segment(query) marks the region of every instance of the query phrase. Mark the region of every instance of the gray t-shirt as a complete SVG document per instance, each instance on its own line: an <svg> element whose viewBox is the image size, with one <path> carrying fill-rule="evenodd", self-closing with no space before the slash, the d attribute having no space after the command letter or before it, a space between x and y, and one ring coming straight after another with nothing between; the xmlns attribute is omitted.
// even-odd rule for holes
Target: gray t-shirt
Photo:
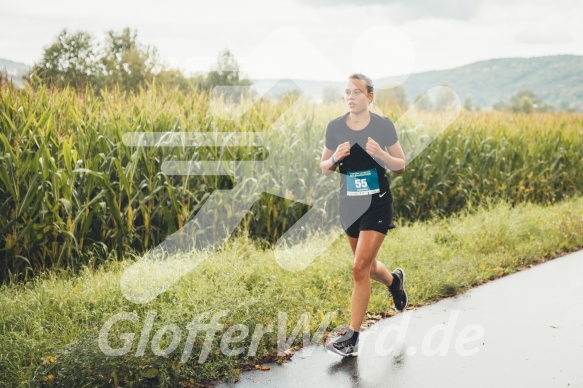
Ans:
<svg viewBox="0 0 583 388"><path fill-rule="evenodd" d="M347 197L346 175L374 169L376 169L378 178L378 183L381 193L389 189L389 182L384 164L379 160L375 159L366 152L366 145L369 136L376 141L384 151L398 141L396 130L393 123L388 117L384 117L370 111L371 118L369 123L364 129L356 131L349 128L346 123L346 119L349 113L347 113L332 120L328 124L326 131L326 148L335 151L339 144L349 141L351 146L350 151L350 155L339 162L339 168L342 175L341 181L340 194L341 198Z"/></svg>

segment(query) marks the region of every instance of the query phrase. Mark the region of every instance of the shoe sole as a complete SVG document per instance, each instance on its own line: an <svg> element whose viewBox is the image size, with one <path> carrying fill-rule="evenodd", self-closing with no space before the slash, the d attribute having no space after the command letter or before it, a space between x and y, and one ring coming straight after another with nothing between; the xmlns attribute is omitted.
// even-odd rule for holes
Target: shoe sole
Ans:
<svg viewBox="0 0 583 388"><path fill-rule="evenodd" d="M405 305L402 310L398 310L400 311L404 311L407 308L408 304L408 295L406 292L405 288L406 278L405 271L401 268L396 268L395 271L400 271L402 275L402 284L403 290L406 296L406 300Z"/></svg>
<svg viewBox="0 0 583 388"><path fill-rule="evenodd" d="M348 357L352 356L354 357L358 356L358 352L351 353L349 354L345 354L334 351L327 349L327 352L334 355L338 355L344 357Z"/></svg>

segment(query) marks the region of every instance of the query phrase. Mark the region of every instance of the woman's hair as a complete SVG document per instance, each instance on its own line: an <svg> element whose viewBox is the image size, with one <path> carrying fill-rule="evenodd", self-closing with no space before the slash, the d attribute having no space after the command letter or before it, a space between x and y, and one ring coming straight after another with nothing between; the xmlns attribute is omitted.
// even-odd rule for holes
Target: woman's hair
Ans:
<svg viewBox="0 0 583 388"><path fill-rule="evenodd" d="M361 73L353 73L347 78L350 79L357 79L362 81L366 84L367 94L374 92L374 86L372 80L367 76ZM373 103L373 108L377 109L376 108L373 101L371 100L368 104Z"/></svg>
<svg viewBox="0 0 583 388"><path fill-rule="evenodd" d="M368 93L372 93L374 90L374 86L371 79L367 76L361 73L354 73L349 76L348 79L357 79L362 81L366 84L367 92Z"/></svg>

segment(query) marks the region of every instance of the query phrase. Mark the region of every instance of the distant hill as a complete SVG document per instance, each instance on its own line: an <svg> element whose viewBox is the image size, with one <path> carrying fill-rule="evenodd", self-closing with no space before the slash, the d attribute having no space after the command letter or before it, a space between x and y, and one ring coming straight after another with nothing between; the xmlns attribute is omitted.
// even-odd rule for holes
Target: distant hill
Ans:
<svg viewBox="0 0 583 388"><path fill-rule="evenodd" d="M408 99L411 104L415 98L433 87L446 83L456 91L463 103L469 97L473 105L488 109L496 102L502 100L507 101L511 95L522 89L530 89L555 108L562 110L571 109L583 112L583 56L567 55L521 58L504 58L481 61L455 68L411 74L403 84L407 90ZM270 90L269 95L278 95L299 88L311 99L322 100L324 88L331 87L337 89L340 97L345 81L333 82L302 80L283 80L255 79L253 87L258 90ZM0 71L6 72L17 86L22 86L22 76L30 70L28 65L0 58ZM375 86L379 88L391 82L392 78L375 79Z"/></svg>
<svg viewBox="0 0 583 388"><path fill-rule="evenodd" d="M474 104L483 107L490 107L499 100L506 100L519 90L526 89L532 90L546 102L552 105L557 109L564 109L571 108L583 111L583 56L566 55L524 58L510 58L486 60L447 70L425 72L411 75L404 83L410 99L421 94L430 87L446 82L460 95L462 103L466 97L470 98Z"/></svg>
<svg viewBox="0 0 583 388"><path fill-rule="evenodd" d="M416 73L409 76L404 83L410 104L418 96L435 86L446 83L458 93L462 102L467 98L471 99L473 105L488 109L499 100L507 101L511 95L522 89L530 89L540 96L543 100L558 109L572 109L583 112L583 56L567 55L523 58L507 58L486 60L451 69ZM338 89L339 93L343 88L345 82L327 82L300 80L293 80L308 96L315 99L321 99L325 88L330 86ZM391 82L392 78L374 79L377 89ZM260 88L272 84L273 80L254 80L254 85ZM290 88L294 87L290 81Z"/></svg>
<svg viewBox="0 0 583 388"><path fill-rule="evenodd" d="M11 77L15 86L19 87L23 87L23 82L22 77L29 72L29 66L23 63L16 62L0 58L0 72L7 74L10 79Z"/></svg>

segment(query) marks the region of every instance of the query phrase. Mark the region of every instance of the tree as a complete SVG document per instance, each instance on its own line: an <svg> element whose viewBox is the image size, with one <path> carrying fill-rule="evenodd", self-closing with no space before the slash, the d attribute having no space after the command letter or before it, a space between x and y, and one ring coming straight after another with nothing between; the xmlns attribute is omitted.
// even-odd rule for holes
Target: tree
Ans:
<svg viewBox="0 0 583 388"><path fill-rule="evenodd" d="M552 107L544 102L540 96L539 96L531 90L520 90L510 97L509 102L509 109L514 112L518 112L531 113L535 111L540 112L548 111L553 109Z"/></svg>
<svg viewBox="0 0 583 388"><path fill-rule="evenodd" d="M122 90L137 90L139 86L152 80L155 72L162 70L158 62L157 50L148 46L144 47L137 42L137 31L131 32L129 28L125 28L120 34L108 30L106 41L102 48L91 35L85 32L69 33L66 28L60 33L55 42L45 49L41 61L33 67L32 74L36 75L44 83L51 86L63 87L67 85L78 88L90 85L98 89L106 85L120 84ZM165 76L176 79L176 74Z"/></svg>
<svg viewBox="0 0 583 388"><path fill-rule="evenodd" d="M300 89L294 89L283 92L278 97L279 100L290 102L294 102L298 99L302 97L303 93Z"/></svg>
<svg viewBox="0 0 583 388"><path fill-rule="evenodd" d="M209 73L206 79L205 85L208 90L216 88L225 98L238 102L242 94L243 95L247 95L250 91L251 81L245 78L240 79L240 66L231 52L227 48L224 51L220 53L216 64Z"/></svg>
<svg viewBox="0 0 583 388"><path fill-rule="evenodd" d="M433 104L429 95L430 94L423 94L425 95L420 95L415 98L415 102L414 104L416 109L423 111L431 111L434 109Z"/></svg>
<svg viewBox="0 0 583 388"><path fill-rule="evenodd" d="M324 103L333 103L338 102L342 100L342 92L337 88L330 86L329 87L325 87L322 92L322 98Z"/></svg>
<svg viewBox="0 0 583 388"><path fill-rule="evenodd" d="M83 32L79 32L72 34L65 28L58 36L55 42L45 49L41 61L33 66L32 74L37 76L41 81L50 86L63 87L68 85L77 88L84 87L88 84L95 84L99 78L100 74L98 63L98 57L97 48L93 38L90 34Z"/></svg>
<svg viewBox="0 0 583 388"><path fill-rule="evenodd" d="M155 74L154 78L156 85L164 86L170 89L177 88L183 92L187 92L193 89L202 89L205 81L203 75L197 75L187 79L180 70L164 67L163 69Z"/></svg>
<svg viewBox="0 0 583 388"><path fill-rule="evenodd" d="M156 48L141 45L137 41L137 30L132 32L126 27L122 32L118 34L113 31L108 31L106 41L100 61L103 71L105 84L119 84L123 90L135 91L146 83L152 81L155 71L160 69L158 56Z"/></svg>
<svg viewBox="0 0 583 388"><path fill-rule="evenodd" d="M520 100L518 110L523 112L526 113L532 113L534 110L534 105L532 101L529 97L525 96L523 96Z"/></svg>
<svg viewBox="0 0 583 388"><path fill-rule="evenodd" d="M225 90L228 97L238 101L242 93L250 93L251 80L240 78L239 65L228 49L220 54L216 65L205 79L201 73L187 79L179 69L172 69L161 62L156 48L139 44L137 37L137 31L126 28L119 33L111 30L107 32L105 42L101 45L89 34L85 32L69 33L65 28L59 35L54 43L44 50L42 61L34 66L30 75L26 77L29 82L34 78L50 86L63 87L69 85L76 88L93 87L96 93L103 87L119 86L121 91L136 91L141 87L145 87L155 80L157 85L180 89L184 92L194 89L211 89L218 86L235 86Z"/></svg>
<svg viewBox="0 0 583 388"><path fill-rule="evenodd" d="M393 108L397 107L402 110L408 109L407 99L407 95L406 88L401 84L397 85L388 85L375 91L375 100L378 105L383 106L389 108Z"/></svg>
<svg viewBox="0 0 583 388"><path fill-rule="evenodd" d="M495 110L500 111L507 110L508 108L505 102L501 100L500 100L496 102L495 102L492 107Z"/></svg>
<svg viewBox="0 0 583 388"><path fill-rule="evenodd" d="M542 100L542 98L530 90L520 90L510 97L508 102L500 101L496 102L493 106L493 109L498 110L504 110L511 111L516 113L521 112L525 113L540 112L552 111L553 107Z"/></svg>
<svg viewBox="0 0 583 388"><path fill-rule="evenodd" d="M446 82L439 89L435 98L435 109L439 111L445 110L452 106L456 101L456 94L450 86Z"/></svg>
<svg viewBox="0 0 583 388"><path fill-rule="evenodd" d="M573 112L577 111L576 105L571 101L565 101L565 100L560 103L560 110L569 112ZM583 109L579 108L579 111L583 110Z"/></svg>

